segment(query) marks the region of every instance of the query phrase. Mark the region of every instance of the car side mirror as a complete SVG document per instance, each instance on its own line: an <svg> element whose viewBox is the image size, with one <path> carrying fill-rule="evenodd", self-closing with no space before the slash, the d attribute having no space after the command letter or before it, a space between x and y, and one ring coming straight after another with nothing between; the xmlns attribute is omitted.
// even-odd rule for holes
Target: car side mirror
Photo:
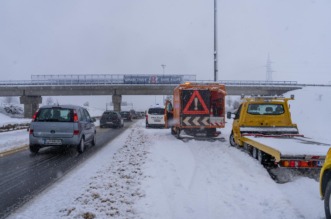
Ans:
<svg viewBox="0 0 331 219"><path fill-rule="evenodd" d="M233 118L230 116L233 114L231 112L227 112L227 118L229 119Z"/></svg>
<svg viewBox="0 0 331 219"><path fill-rule="evenodd" d="M93 122L96 122L96 119L95 118L91 118L92 123Z"/></svg>

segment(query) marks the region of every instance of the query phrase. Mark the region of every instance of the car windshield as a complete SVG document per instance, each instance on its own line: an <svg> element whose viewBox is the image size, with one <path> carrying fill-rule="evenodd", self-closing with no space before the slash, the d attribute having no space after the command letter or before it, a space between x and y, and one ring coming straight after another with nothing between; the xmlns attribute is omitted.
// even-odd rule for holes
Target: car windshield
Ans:
<svg viewBox="0 0 331 219"><path fill-rule="evenodd" d="M247 109L247 113L254 115L279 115L284 113L284 108L282 104L249 104Z"/></svg>
<svg viewBox="0 0 331 219"><path fill-rule="evenodd" d="M48 121L57 122L73 122L73 111L72 109L62 108L41 108L38 113L35 119L35 121L42 122L50 122Z"/></svg>
<svg viewBox="0 0 331 219"><path fill-rule="evenodd" d="M162 108L150 108L148 111L149 114L156 115L163 115L164 113L164 109Z"/></svg>

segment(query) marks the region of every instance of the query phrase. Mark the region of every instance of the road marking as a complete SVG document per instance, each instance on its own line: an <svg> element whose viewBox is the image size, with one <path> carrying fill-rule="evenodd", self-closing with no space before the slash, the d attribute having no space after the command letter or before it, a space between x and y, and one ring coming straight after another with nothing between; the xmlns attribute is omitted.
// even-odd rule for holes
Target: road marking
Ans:
<svg viewBox="0 0 331 219"><path fill-rule="evenodd" d="M0 152L0 157L9 156L7 155L13 154L18 152L23 151L28 149L28 145L24 145L24 146L10 150L2 152Z"/></svg>

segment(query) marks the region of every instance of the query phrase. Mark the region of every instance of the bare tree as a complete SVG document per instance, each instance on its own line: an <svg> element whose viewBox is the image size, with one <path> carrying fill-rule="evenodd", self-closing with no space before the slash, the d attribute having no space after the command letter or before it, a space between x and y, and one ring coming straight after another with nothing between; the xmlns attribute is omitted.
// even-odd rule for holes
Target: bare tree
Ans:
<svg viewBox="0 0 331 219"><path fill-rule="evenodd" d="M9 104L14 103L14 97L10 96L8 96L4 98L4 103Z"/></svg>
<svg viewBox="0 0 331 219"><path fill-rule="evenodd" d="M54 101L52 97L47 97L46 101L46 105L54 105Z"/></svg>
<svg viewBox="0 0 331 219"><path fill-rule="evenodd" d="M226 97L226 102L229 107L231 107L233 101L231 97L229 96Z"/></svg>
<svg viewBox="0 0 331 219"><path fill-rule="evenodd" d="M233 109L238 109L240 105L240 101L236 100L233 102Z"/></svg>

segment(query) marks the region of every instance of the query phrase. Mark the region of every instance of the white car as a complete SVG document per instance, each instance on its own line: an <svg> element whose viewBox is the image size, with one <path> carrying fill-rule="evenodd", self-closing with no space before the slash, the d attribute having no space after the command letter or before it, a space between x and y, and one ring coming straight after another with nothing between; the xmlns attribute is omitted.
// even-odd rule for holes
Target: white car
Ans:
<svg viewBox="0 0 331 219"><path fill-rule="evenodd" d="M147 110L146 115L146 128L152 127L159 128L164 128L165 126L164 114L165 108L160 106L154 106L156 107L151 107Z"/></svg>

